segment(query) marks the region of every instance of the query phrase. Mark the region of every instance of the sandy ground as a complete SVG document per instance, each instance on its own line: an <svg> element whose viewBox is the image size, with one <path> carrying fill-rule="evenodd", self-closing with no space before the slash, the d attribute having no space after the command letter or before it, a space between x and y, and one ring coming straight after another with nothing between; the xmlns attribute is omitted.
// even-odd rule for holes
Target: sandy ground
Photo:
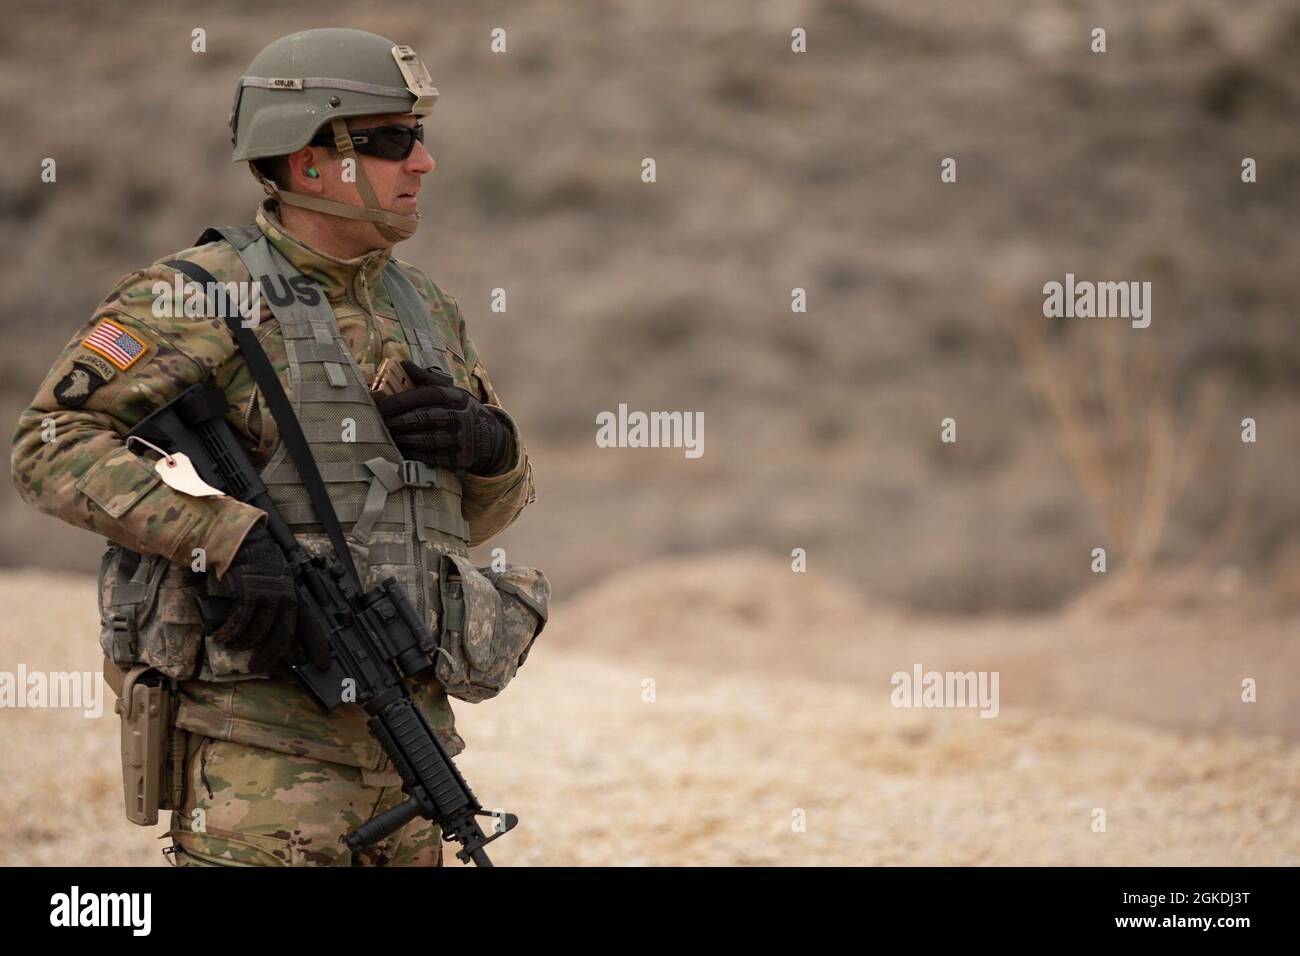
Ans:
<svg viewBox="0 0 1300 956"><path fill-rule="evenodd" d="M482 801L518 813L522 825L494 846L497 862L516 865L1011 864L1300 865L1300 743L1277 732L1207 731L1197 723L1277 724L1284 707L1266 708L1270 686L1290 681L1296 655L1260 650L1257 662L1272 669L1251 718L1237 718L1203 691L1218 682L1218 658L1235 674L1240 656L1218 650L1214 634L1181 629L1185 655L1202 666L1150 671L1141 654L1132 668L1119 653L1101 683L1085 661L1107 651L1073 641L1067 617L1003 628L922 622L863 604L843 585L791 574L779 563L746 554L646 567L608 583L557 607L554 620L516 681L499 700L458 708L459 727L471 746L458 762ZM122 820L114 719L108 706L99 720L61 709L0 711L0 864L161 865L160 842ZM0 669L96 670L93 587L84 577L28 572L0 575L0 596L9 613L0 638ZM955 667L963 641L1004 666L1000 713L986 720L970 710L897 710L889 705L889 672L905 657L933 670ZM1078 673L1075 685L1064 681L1052 707L1021 684L1067 670ZM807 598L802 616L781 615L780 588L793 577ZM1201 674L1200 694L1152 720L1161 700L1183 700L1193 671ZM834 639L834 629L854 619L863 642ZM1052 651L1014 649L1051 630ZM1144 683L1143 703L1125 703L1123 687ZM1105 811L1105 832L1093 831L1097 808ZM1146 720L1103 710L1145 712ZM1113 644L1132 646L1122 628ZM914 630L915 649L902 650Z"/></svg>

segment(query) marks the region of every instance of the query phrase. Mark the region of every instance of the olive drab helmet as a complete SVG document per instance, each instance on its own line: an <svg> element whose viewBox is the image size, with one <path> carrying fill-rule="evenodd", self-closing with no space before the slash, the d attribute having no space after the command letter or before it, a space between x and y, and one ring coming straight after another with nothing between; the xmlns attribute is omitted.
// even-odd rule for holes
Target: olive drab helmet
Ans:
<svg viewBox="0 0 1300 956"><path fill-rule="evenodd" d="M281 202L341 217L372 222L381 235L394 242L415 232L419 217L402 216L381 207L356 154L345 121L348 117L394 113L429 115L439 95L425 67L413 50L377 35L359 30L331 28L303 31L274 41L257 55L239 81L229 122L235 162L287 155L305 147L322 127L330 126L336 150L356 163L356 181L365 209L285 190L252 169L268 194Z"/></svg>

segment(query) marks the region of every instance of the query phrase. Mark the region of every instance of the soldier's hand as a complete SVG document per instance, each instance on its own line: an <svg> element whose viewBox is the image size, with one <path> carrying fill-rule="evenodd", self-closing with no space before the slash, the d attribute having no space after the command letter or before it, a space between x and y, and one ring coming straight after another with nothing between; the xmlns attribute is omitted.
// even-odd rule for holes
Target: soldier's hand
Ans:
<svg viewBox="0 0 1300 956"><path fill-rule="evenodd" d="M250 671L267 672L288 654L297 635L297 597L294 583L284 555L265 528L259 525L249 531L222 579L214 585L229 610L223 622L208 634L213 641L233 651L256 649L249 663Z"/></svg>
<svg viewBox="0 0 1300 956"><path fill-rule="evenodd" d="M409 360L401 364L416 386L403 392L381 398L378 406L395 441L404 456L431 465L482 475L498 474L509 461L511 436L505 425L469 392L454 385L451 376L437 370L425 370Z"/></svg>

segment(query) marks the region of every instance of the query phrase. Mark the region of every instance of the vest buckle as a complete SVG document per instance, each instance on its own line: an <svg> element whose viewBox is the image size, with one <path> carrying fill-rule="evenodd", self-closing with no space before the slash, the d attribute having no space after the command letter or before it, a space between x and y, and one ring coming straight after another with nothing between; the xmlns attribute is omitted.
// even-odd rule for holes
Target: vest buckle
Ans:
<svg viewBox="0 0 1300 956"><path fill-rule="evenodd" d="M401 478L404 486L409 487L427 487L433 483L428 467L424 463L417 460L402 460L399 464Z"/></svg>
<svg viewBox="0 0 1300 956"><path fill-rule="evenodd" d="M110 619L110 627L113 632L112 645L115 659L123 661L134 661L139 653L138 635L134 619L119 613L114 613Z"/></svg>

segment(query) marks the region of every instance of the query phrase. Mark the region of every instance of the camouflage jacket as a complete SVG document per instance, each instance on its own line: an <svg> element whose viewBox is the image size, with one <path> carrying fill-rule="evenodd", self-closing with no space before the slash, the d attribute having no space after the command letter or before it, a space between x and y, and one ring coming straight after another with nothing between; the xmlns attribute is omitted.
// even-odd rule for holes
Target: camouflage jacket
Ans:
<svg viewBox="0 0 1300 956"><path fill-rule="evenodd" d="M159 263L171 259L193 260L222 281L249 281L249 274L229 243L223 240L181 251L121 280L64 349L29 407L21 415L12 448L11 474L19 494L37 509L143 553L159 554L186 565L200 547L213 574L223 575L250 528L265 518L262 511L232 498L189 497L156 480L142 481L136 450L125 447L123 435L148 414L197 382L211 377L227 393L227 420L259 469L265 465L280 444L276 424L221 319L155 316L155 283L174 284L178 272ZM288 262L319 285L330 301L342 336L362 370L370 375L383 358L410 358L401 328L380 277L390 255L381 250L353 260L339 260L309 247L284 231L269 200L258 210L257 223ZM509 466L497 476L464 475L462 511L476 545L508 527L535 496L527 453L512 418L502 409L454 299L413 266L397 262L426 300L457 384L475 394L500 417L512 436L515 451ZM244 742L305 753L303 730L336 759L351 753L350 765L379 766L381 754L361 724L349 728L320 715L301 690L277 681L248 681L192 688L194 697L225 713L223 739L237 739L239 722L263 725ZM279 329L265 301L257 336L288 391L287 358ZM453 737L448 706L438 728Z"/></svg>

